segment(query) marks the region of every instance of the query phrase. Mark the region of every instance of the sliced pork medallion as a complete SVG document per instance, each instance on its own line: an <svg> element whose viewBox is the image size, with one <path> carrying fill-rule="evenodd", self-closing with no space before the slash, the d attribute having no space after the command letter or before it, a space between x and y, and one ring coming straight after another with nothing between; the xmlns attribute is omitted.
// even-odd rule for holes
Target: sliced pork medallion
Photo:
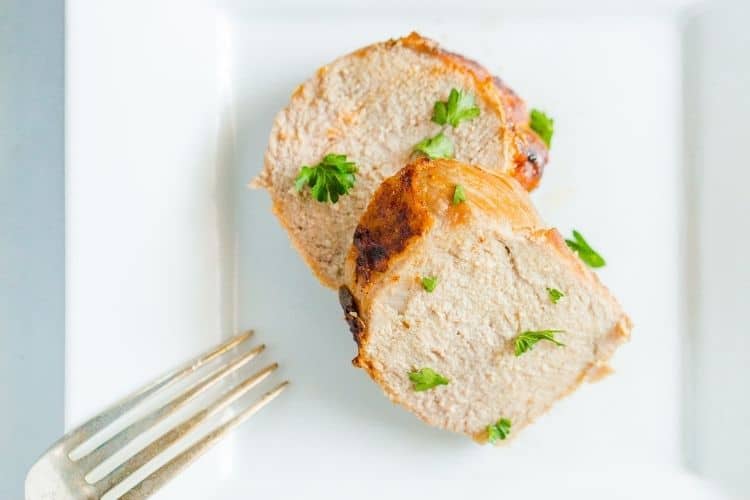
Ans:
<svg viewBox="0 0 750 500"><path fill-rule="evenodd" d="M345 269L345 284L339 291L346 318L359 348L354 364L366 370L388 396L429 424L468 435L480 441L502 442L513 436L585 380L608 374L607 362L617 346L629 338L631 324L619 304L553 228L544 227L524 188L511 176L495 174L452 160L417 160L386 180L374 195L355 232Z"/></svg>
<svg viewBox="0 0 750 500"><path fill-rule="evenodd" d="M292 242L320 280L327 286L336 287L342 282L344 261L354 229L372 194L384 179L394 174L415 154L437 157L452 157L496 171L512 173L528 190L537 185L547 158L549 138L532 130L525 104L505 84L474 62L441 49L433 42L416 34L403 38L368 46L320 68L314 76L296 89L288 106L278 114L272 128L263 171L252 184L270 191L274 211L289 234Z"/></svg>

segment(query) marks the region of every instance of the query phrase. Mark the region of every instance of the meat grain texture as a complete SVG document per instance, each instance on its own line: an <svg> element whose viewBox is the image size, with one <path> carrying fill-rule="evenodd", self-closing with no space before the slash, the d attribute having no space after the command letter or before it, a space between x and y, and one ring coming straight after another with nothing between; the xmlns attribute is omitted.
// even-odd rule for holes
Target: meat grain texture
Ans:
<svg viewBox="0 0 750 500"><path fill-rule="evenodd" d="M323 284L335 288L342 284L344 260L355 228L373 193L384 179L392 175L409 161L418 142L439 132L441 127L431 121L434 102L446 100L452 87L473 93L480 111L480 116L444 133L453 140L457 159L494 171L511 173L529 190L538 184L548 153L543 142L528 126L528 114L522 100L500 80L472 61L442 49L432 41L413 33L407 37L368 46L320 68L315 75L296 89L288 106L277 115L273 125L262 172L251 185L269 190L275 213L287 231L294 246ZM312 199L308 189L298 194L294 188L295 179L302 165L315 165L328 153L344 154L359 167L354 188L336 203L319 203Z"/></svg>
<svg viewBox="0 0 750 500"><path fill-rule="evenodd" d="M469 435L479 441L487 440L487 426L507 417L512 423L511 438L586 379L597 379L609 372L607 361L618 346L629 338L631 323L617 302L597 278L566 245L557 230L544 226L524 189L512 176L488 173L480 168L449 160L417 160L386 180L374 195L355 232L345 269L345 285L340 290L341 303L359 348L354 364L366 370L392 400L402 405L430 425ZM514 340L522 331L562 330L556 338L565 344L564 348L544 340L519 357L514 354ZM414 390L407 373L426 366L446 377L451 382L420 393ZM431 294L422 286L421 277L435 276L439 282ZM453 204L455 186L463 186L467 201ZM554 304L547 288L559 289L565 295Z"/></svg>

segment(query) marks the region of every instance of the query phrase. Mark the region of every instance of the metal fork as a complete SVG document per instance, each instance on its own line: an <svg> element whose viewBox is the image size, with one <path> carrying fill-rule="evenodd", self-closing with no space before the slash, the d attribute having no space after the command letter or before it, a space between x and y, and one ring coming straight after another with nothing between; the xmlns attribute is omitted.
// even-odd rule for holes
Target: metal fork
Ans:
<svg viewBox="0 0 750 500"><path fill-rule="evenodd" d="M249 331L234 337L166 374L119 401L102 413L69 432L53 445L31 468L26 478L25 489L27 500L51 499L62 500L98 499L209 418L218 414L267 377L278 367L278 363L272 363L228 390L200 410L159 437L96 482L88 482L85 477L97 466L137 438L242 367L265 349L264 343L244 353L235 349L250 338L254 332ZM215 428L191 446L177 455L130 489L120 499L140 499L148 497L175 476L229 431L240 424L272 400L286 388L288 381L284 381L258 399L235 416ZM196 372L210 362L231 351L232 359L210 372L167 403L135 421L90 452L76 459L71 459L71 452L117 420L131 412L149 397L156 396L166 388Z"/></svg>

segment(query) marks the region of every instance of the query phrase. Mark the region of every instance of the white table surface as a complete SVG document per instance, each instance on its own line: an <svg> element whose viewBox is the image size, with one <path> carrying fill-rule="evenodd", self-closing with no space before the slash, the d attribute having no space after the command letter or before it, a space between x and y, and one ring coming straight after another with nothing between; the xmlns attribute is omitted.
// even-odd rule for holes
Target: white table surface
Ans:
<svg viewBox="0 0 750 500"><path fill-rule="evenodd" d="M201 1L108 3L74 0L68 4L67 141L67 331L66 422L71 427L114 398L239 328L255 327L293 383L292 390L162 492L162 498L204 498L208 494L265 493L275 497L346 486L355 477L362 496L375 496L381 486L396 492L427 491L442 499L459 490L480 497L510 491L529 498L561 489L595 499L606 493L627 498L644 491L684 491L703 499L705 491L681 474L680 365L683 341L679 318L682 302L680 232L681 223L681 56L678 26L670 16L512 18L490 10L477 15L364 16L354 12L299 11L282 16L229 5L219 9ZM386 400L364 374L349 365L354 349L333 294L319 286L298 258L271 214L266 194L246 190L245 184L259 169L272 118L297 84L329 59L369 42L408 33L413 27L478 60L508 80L529 102L554 114L557 129L551 163L535 199L544 217L565 232L578 227L602 252L610 263L600 274L635 320L633 339L614 359L617 375L568 397L509 447L497 451L427 427Z"/></svg>

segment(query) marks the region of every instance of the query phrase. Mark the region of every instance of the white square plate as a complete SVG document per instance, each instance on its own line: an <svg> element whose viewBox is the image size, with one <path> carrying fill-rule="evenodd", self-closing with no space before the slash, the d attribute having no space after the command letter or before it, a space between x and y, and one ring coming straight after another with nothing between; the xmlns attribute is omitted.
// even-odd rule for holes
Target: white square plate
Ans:
<svg viewBox="0 0 750 500"><path fill-rule="evenodd" d="M68 6L67 181L67 422L70 427L128 390L240 328L254 327L293 384L290 390L163 491L159 498L235 498L260 493L272 498L312 497L316 491L378 498L384 490L443 498L513 493L515 498L574 491L584 498L662 491L700 493L680 481L680 291L679 205L683 180L680 165L680 46L677 25L667 17L507 17L498 10L466 7L454 16L408 10L401 15L300 7L292 12L263 12L231 2L218 8L201 1L108 3L74 0ZM259 171L272 119L298 84L331 59L366 44L407 33L413 29L479 61L508 81L532 105L550 111L556 122L552 159L535 199L543 216L566 233L577 227L603 252L609 264L600 274L635 320L634 339L615 356L616 375L569 396L507 448L480 447L463 437L433 430L391 403L350 361L355 350L334 294L319 285L289 245L288 239L270 212L267 194L248 190L245 184Z"/></svg>

